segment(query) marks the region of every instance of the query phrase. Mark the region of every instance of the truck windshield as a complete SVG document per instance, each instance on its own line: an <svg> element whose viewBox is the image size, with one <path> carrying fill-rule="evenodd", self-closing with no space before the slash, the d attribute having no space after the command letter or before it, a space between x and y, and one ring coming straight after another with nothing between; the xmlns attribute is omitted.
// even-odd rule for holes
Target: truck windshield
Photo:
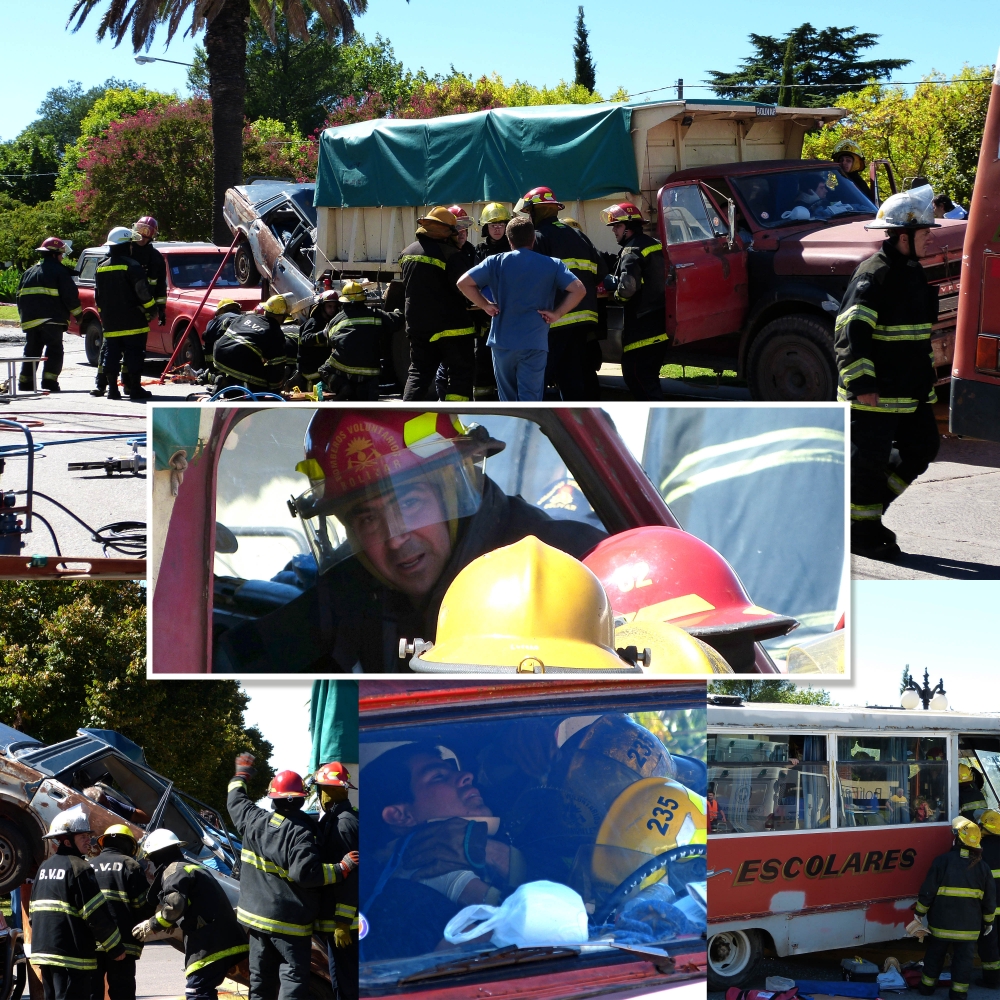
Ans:
<svg viewBox="0 0 1000 1000"><path fill-rule="evenodd" d="M171 284L175 287L189 289L206 288L219 268L222 254L168 254L167 259ZM230 257L216 283L216 288L235 288L240 286L235 274L233 258Z"/></svg>
<svg viewBox="0 0 1000 1000"><path fill-rule="evenodd" d="M835 168L817 167L809 170L775 172L733 177L731 181L759 225L765 228L776 228L809 221L831 221L847 216L874 215L877 210L875 205L846 177Z"/></svg>

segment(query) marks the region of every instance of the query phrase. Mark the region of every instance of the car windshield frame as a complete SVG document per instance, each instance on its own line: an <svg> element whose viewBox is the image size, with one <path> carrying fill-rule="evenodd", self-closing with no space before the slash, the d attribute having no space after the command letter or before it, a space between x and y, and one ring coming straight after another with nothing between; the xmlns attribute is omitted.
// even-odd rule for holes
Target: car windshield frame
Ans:
<svg viewBox="0 0 1000 1000"><path fill-rule="evenodd" d="M796 225L838 222L876 215L877 208L857 186L835 166L824 164L793 169L784 169L730 175L725 179L740 201L746 215L761 229L772 230ZM827 196L808 205L804 203L815 195L816 190L810 182L822 180L822 175L826 175ZM759 186L762 179L771 182L765 187ZM837 208L838 204L847 208Z"/></svg>
<svg viewBox="0 0 1000 1000"><path fill-rule="evenodd" d="M223 253L220 249L219 254L187 251L169 252L164 254L171 287L183 291L202 291L207 288L219 267ZM214 288L221 289L238 289L242 288L235 274L234 260L231 255L227 260L223 272L215 283ZM199 278L197 283L180 283L174 272L175 267L192 267L196 262L203 265L204 276Z"/></svg>

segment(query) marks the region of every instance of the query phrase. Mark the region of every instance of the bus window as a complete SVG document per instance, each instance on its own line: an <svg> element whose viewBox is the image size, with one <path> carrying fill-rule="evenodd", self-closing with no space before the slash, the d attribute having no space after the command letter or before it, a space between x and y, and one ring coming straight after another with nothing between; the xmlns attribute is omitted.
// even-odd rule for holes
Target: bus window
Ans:
<svg viewBox="0 0 1000 1000"><path fill-rule="evenodd" d="M999 752L977 748L975 752L986 779L983 790L989 808L996 810L1000 801L1000 756Z"/></svg>
<svg viewBox="0 0 1000 1000"><path fill-rule="evenodd" d="M930 737L878 737L870 735L838 737L837 773L839 796L839 825L845 827L894 825L948 821L948 791L946 739Z"/></svg>
<svg viewBox="0 0 1000 1000"><path fill-rule="evenodd" d="M717 834L748 833L769 830L800 830L828 828L830 824L829 768L825 736L795 735L709 734L708 741L709 809L710 833Z"/></svg>

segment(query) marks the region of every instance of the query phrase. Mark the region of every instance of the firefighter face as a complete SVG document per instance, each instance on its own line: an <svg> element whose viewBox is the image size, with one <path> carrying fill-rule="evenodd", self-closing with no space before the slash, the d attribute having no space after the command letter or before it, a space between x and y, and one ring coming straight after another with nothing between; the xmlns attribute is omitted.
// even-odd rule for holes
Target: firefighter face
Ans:
<svg viewBox="0 0 1000 1000"><path fill-rule="evenodd" d="M390 827L399 828L413 827L429 821L472 816L492 816L492 812L473 783L472 772L459 770L454 759L443 759L427 754L418 754L409 760L412 802L386 806L381 817Z"/></svg>
<svg viewBox="0 0 1000 1000"><path fill-rule="evenodd" d="M497 222L488 224L488 232L491 239L495 241L501 241L505 235L506 223L500 222Z"/></svg>
<svg viewBox="0 0 1000 1000"><path fill-rule="evenodd" d="M85 857L89 856L93 853L94 845L94 839L92 833L87 832L73 834L73 842L77 850Z"/></svg>
<svg viewBox="0 0 1000 1000"><path fill-rule="evenodd" d="M855 158L853 153L843 153L836 161L839 165L845 174L852 172L854 169Z"/></svg>
<svg viewBox="0 0 1000 1000"><path fill-rule="evenodd" d="M454 240L457 246L460 248L467 242L468 236L467 230L459 228L454 236Z"/></svg>
<svg viewBox="0 0 1000 1000"><path fill-rule="evenodd" d="M925 256L928 248L930 229L922 228L900 234L899 239L899 251L905 255L911 255L915 258L921 258Z"/></svg>
<svg viewBox="0 0 1000 1000"><path fill-rule="evenodd" d="M616 241L621 244L626 234L627 229L624 223L617 223L610 227Z"/></svg>

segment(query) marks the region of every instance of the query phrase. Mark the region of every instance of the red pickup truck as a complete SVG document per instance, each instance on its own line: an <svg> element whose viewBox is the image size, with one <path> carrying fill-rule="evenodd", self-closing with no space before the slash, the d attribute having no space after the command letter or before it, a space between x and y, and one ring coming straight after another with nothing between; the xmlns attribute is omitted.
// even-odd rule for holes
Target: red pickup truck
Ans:
<svg viewBox="0 0 1000 1000"><path fill-rule="evenodd" d="M155 317L151 322L146 350L149 354L170 356L193 317L225 253L225 249L209 243L191 242L157 242L153 245L162 253L166 261L167 279L166 323L162 326ZM83 311L79 321L71 323L69 332L84 336L88 363L97 364L103 337L100 315L94 302L96 264L108 253L108 246L86 248L81 254L74 273ZM260 303L261 287L243 287L238 281L230 257L199 315L196 324L199 337L187 337L177 364L189 363L197 369L203 366L202 337L208 322L213 318L216 304L227 297L240 303L245 312Z"/></svg>

